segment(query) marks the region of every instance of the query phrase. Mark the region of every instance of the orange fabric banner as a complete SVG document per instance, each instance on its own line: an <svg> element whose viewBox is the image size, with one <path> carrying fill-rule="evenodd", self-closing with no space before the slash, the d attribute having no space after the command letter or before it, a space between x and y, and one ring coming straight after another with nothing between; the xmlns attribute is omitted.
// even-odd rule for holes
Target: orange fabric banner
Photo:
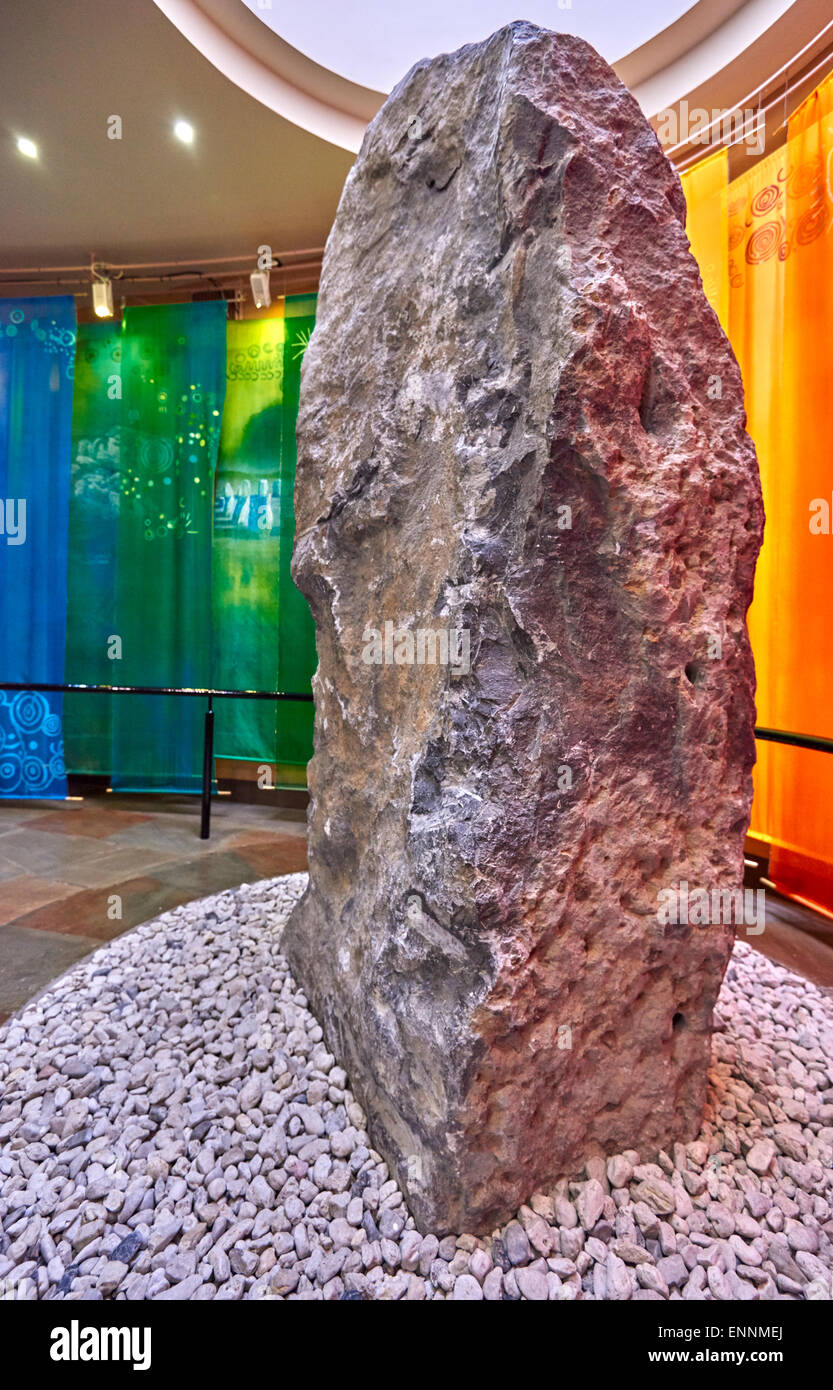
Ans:
<svg viewBox="0 0 833 1390"><path fill-rule="evenodd" d="M692 210L692 250L697 257L712 255L715 237L725 238L728 278L729 334L744 380L749 431L757 447L767 519L749 624L758 678L758 725L833 738L833 516L833 481L829 440L833 390L833 78L829 77L790 119L786 144L728 185L728 217L721 219L713 190L714 167L699 180L686 174L683 185ZM770 842L770 876L779 888L833 911L833 755L759 741L751 832ZM705 250L698 227L707 206L721 225L710 228Z"/></svg>

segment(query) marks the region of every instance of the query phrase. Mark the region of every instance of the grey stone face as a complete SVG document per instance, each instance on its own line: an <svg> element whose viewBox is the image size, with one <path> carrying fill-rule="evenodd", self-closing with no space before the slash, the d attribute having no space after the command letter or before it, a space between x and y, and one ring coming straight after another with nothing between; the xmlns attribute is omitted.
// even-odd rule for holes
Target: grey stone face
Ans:
<svg viewBox="0 0 833 1390"><path fill-rule="evenodd" d="M660 922L663 890L738 888L751 794L755 680L745 624L763 521L755 454L745 431L740 374L687 247L681 186L632 96L584 42L517 23L480 44L414 67L372 123L346 185L325 256L316 329L303 366L294 575L317 620L316 751L310 770L310 887L286 929L285 951L369 1115L370 1127L423 1229L488 1229L541 1186L601 1151L649 1150L696 1134L703 1106L712 1010L731 947L732 926Z"/></svg>

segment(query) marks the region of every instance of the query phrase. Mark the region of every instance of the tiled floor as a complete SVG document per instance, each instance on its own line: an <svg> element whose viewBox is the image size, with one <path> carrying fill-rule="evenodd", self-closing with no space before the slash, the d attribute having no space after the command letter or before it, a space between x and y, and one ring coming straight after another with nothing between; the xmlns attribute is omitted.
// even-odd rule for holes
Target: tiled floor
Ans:
<svg viewBox="0 0 833 1390"><path fill-rule="evenodd" d="M173 906L246 882L306 868L305 812L214 800L210 840L199 840L199 799L108 795L78 801L31 803L0 802L0 1022L96 946Z"/></svg>
<svg viewBox="0 0 833 1390"><path fill-rule="evenodd" d="M0 802L0 1022L96 946L171 907L245 882L306 869L305 812L217 800L213 803L211 839L199 840L199 804L197 798L111 796L49 804ZM746 938L756 949L826 988L833 989L833 922L768 892L766 929L763 935Z"/></svg>
<svg viewBox="0 0 833 1390"><path fill-rule="evenodd" d="M833 921L789 900L768 892L766 900L766 930L760 937L748 938L752 944L770 958L833 993Z"/></svg>

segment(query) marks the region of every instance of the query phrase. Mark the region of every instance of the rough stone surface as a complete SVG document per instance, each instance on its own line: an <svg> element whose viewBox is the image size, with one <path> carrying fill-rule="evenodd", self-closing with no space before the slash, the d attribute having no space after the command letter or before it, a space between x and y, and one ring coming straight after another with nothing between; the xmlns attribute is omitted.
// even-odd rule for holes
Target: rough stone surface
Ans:
<svg viewBox="0 0 833 1390"><path fill-rule="evenodd" d="M712 1010L732 945L729 926L664 928L656 921L660 890L684 882L707 890L739 887L754 756L753 666L744 622L762 530L760 491L736 361L704 296L685 236L682 188L633 98L586 43L519 23L480 44L414 67L373 121L348 179L325 256L316 330L305 358L299 421L294 574L317 620L316 749L310 772L310 890L287 928L286 953L368 1112L371 1131L423 1227L483 1229L593 1152L658 1147L695 1136L703 1109ZM412 662L403 631L469 632L471 663ZM371 646L388 621L397 632L386 653Z"/></svg>
<svg viewBox="0 0 833 1390"><path fill-rule="evenodd" d="M0 1029L0 1298L54 1300L445 1299L538 1300L561 1301L602 1299L827 1300L833 1289L833 1001L815 987L738 943L718 1000L706 1113L697 1141L656 1157L632 1150L607 1157L626 1185L605 1196L591 1233L577 1225L576 1207L588 1216L599 1204L598 1159L564 1178L485 1236L420 1234L384 1159L370 1146L363 1114L280 952L280 928L306 882L298 876L243 887L165 914L103 947ZM272 1109L242 1107L241 1097L260 1047L268 1052L263 1094L279 1097ZM662 1219L636 1195L642 1183L668 1181L674 1196L674 1214ZM86 1099L87 1128L73 1131L73 1104ZM169 1079L166 1100L150 1106L150 1094L161 1076ZM764 1174L751 1161L762 1144L771 1148ZM353 1129L353 1146L346 1160L336 1139ZM379 1238L385 1213L397 1215L389 1237Z"/></svg>

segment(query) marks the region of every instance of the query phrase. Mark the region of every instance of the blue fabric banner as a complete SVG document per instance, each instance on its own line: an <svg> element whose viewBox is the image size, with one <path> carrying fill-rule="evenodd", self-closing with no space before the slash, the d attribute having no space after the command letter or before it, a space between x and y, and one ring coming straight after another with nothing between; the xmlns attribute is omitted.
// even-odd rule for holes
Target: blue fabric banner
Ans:
<svg viewBox="0 0 833 1390"><path fill-rule="evenodd" d="M64 297L0 300L0 602L4 619L0 623L0 680L10 682L63 683L64 669L73 384L76 322L73 298ZM0 798L66 796L61 697L30 692L0 693Z"/></svg>

